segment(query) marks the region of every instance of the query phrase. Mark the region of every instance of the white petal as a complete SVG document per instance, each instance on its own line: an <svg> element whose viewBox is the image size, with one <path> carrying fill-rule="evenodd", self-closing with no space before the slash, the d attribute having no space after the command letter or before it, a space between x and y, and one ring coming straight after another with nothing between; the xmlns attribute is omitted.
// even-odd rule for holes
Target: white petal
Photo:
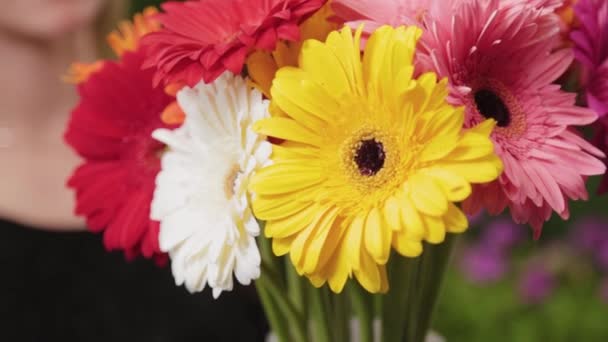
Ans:
<svg viewBox="0 0 608 342"><path fill-rule="evenodd" d="M161 159L161 171L157 176L151 216L161 223L159 239L162 250L168 251L171 258L172 270L177 284L184 284L190 292L202 291L207 284L212 288L214 298L233 288L234 277L243 284L248 284L260 274L260 256L254 237L259 234L260 228L251 211L247 191L247 181L256 170L268 162L272 146L253 131L251 125L256 121L268 115L268 101L264 101L258 91L250 90L244 78L226 73L211 84L200 83L194 88L186 87L178 92L177 100L186 116L183 126L174 130L158 130L153 133L154 137L168 146Z"/></svg>

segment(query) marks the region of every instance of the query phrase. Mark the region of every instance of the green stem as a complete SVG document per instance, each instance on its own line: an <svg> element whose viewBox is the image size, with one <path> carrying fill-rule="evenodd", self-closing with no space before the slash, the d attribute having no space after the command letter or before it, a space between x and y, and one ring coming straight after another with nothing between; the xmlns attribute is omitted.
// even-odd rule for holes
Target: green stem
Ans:
<svg viewBox="0 0 608 342"><path fill-rule="evenodd" d="M406 258L394 253L388 266L388 275L391 290L382 298L382 342L397 342L401 341L405 333L404 328L409 321L410 312L415 312L412 301L416 294L415 292L416 288L412 280L418 272L419 264L419 258Z"/></svg>
<svg viewBox="0 0 608 342"><path fill-rule="evenodd" d="M307 279L297 274L297 272L293 266L288 258L284 258L285 260L285 266L287 277L287 288L288 294L292 302L296 309L301 313L303 317L307 317L306 308L307 310L306 299L305 286Z"/></svg>
<svg viewBox="0 0 608 342"><path fill-rule="evenodd" d="M418 257L418 258L411 260L411 265L408 273L407 286L406 308L405 319L401 334L400 333L398 341L409 342L415 342L415 336L419 317L419 313L421 310L421 305L425 305L422 299L422 292L420 280L420 275L427 270L422 270L422 256Z"/></svg>
<svg viewBox="0 0 608 342"><path fill-rule="evenodd" d="M307 338L304 319L301 316L290 301L284 290L274 282L273 282L271 277L262 276L257 280L263 288L267 289L271 297L279 312L287 322L289 327L291 327L292 337L294 342L306 342Z"/></svg>
<svg viewBox="0 0 608 342"><path fill-rule="evenodd" d="M366 292L358 283L352 281L347 285L353 309L358 319L359 332L361 342L373 342L373 305L371 295Z"/></svg>
<svg viewBox="0 0 608 342"><path fill-rule="evenodd" d="M408 337L407 342L423 342L431 324L433 311L438 298L446 267L449 261L455 238L453 234L448 234L444 242L438 245L427 245L421 259L420 272L417 277L418 297L417 295L418 307L415 322L409 321Z"/></svg>
<svg viewBox="0 0 608 342"><path fill-rule="evenodd" d="M351 340L349 335L350 319L350 309L347 301L347 297L345 293L335 294L330 294L332 301L332 307L333 325L334 337L333 341L340 342L342 341L347 342Z"/></svg>
<svg viewBox="0 0 608 342"><path fill-rule="evenodd" d="M282 268L282 260L273 254L272 250L271 241L263 236L258 238L262 260L262 269L261 276L256 282L261 301L272 329L277 335L281 341L290 342L307 342L306 327L306 323L301 314L290 300L288 293L285 287L285 278Z"/></svg>
<svg viewBox="0 0 608 342"><path fill-rule="evenodd" d="M281 265L281 258L274 255L272 248L272 243L270 239L265 237L262 233L257 239L259 246L262 261L266 266L267 270L271 271L273 275L283 280L282 274ZM264 222L260 222L261 227L263 232Z"/></svg>
<svg viewBox="0 0 608 342"><path fill-rule="evenodd" d="M420 257L414 258L407 258L397 255L393 256L388 266L388 275L391 289L384 297L382 303L382 342L423 342L431 324L433 310L439 293L441 283L453 244L454 236L449 233L444 242L438 245L425 244L424 251Z"/></svg>
<svg viewBox="0 0 608 342"><path fill-rule="evenodd" d="M279 341L284 342L290 342L290 337L289 330L287 325L280 313L278 307L274 302L270 293L268 289L263 286L258 280L256 283L256 287L263 309L268 320L272 331L278 337Z"/></svg>
<svg viewBox="0 0 608 342"><path fill-rule="evenodd" d="M314 326L314 342L332 342L330 331L329 322L329 317L327 305L324 301L322 288L317 289L309 285L310 291L309 290L310 295L312 319Z"/></svg>

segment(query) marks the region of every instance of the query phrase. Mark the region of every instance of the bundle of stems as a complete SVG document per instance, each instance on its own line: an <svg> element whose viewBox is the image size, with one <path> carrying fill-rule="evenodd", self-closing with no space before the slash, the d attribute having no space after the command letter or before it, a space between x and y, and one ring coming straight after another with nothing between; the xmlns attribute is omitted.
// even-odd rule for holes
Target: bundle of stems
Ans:
<svg viewBox="0 0 608 342"><path fill-rule="evenodd" d="M273 255L270 240L260 236L259 242L262 255L262 275L256 282L256 287L270 325L272 332L280 342L347 342L351 341L370 342L423 342L429 330L435 305L452 248L454 236L448 235L443 243L438 245L426 245L421 256L416 258L407 258L394 254L387 266L390 288L387 294L370 294L354 281L349 281L341 294L332 293L327 286L315 289L305 277L298 275L287 257L277 257Z"/></svg>

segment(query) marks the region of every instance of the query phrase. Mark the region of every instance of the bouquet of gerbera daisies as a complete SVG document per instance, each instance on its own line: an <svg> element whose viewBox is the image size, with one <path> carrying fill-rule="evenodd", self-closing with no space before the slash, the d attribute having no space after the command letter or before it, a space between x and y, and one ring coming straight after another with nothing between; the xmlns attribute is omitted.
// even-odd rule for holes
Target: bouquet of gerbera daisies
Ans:
<svg viewBox="0 0 608 342"><path fill-rule="evenodd" d="M608 109L608 1L580 0L576 6L562 0L203 0L165 3L160 12L150 8L110 35L108 40L118 59L74 65L67 78L78 85L81 101L73 111L65 139L85 160L67 183L77 194L77 213L86 217L90 230L103 233L107 250L124 250L127 257L147 256L162 264L169 260L176 282L193 292L211 288L214 297L233 288L234 279L245 286L254 281L274 334L282 341L350 341L349 322L354 321L361 341L372 341L375 329L383 341L424 341L453 236L468 228L468 217L484 209L495 216L508 208L515 222L531 224L536 239L553 212L567 220L569 200L587 199L586 178L605 173L604 153L584 139L576 127L591 124ZM558 82L574 79L585 95L577 105L577 93L564 91Z"/></svg>

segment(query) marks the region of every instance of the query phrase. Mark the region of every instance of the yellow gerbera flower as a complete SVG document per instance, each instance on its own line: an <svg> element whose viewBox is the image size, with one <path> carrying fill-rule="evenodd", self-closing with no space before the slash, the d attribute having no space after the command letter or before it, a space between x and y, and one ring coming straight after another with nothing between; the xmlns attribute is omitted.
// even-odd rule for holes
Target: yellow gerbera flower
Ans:
<svg viewBox="0 0 608 342"><path fill-rule="evenodd" d="M273 164L259 171L252 179L250 189L254 194L253 209L258 219L266 220L265 235L273 239L273 249L276 255L289 254L297 271L309 277L316 287L328 282L333 291L340 293L348 277L354 275L365 289L373 293L389 290L385 268L392 247L403 256L416 257L423 251L422 241L441 244L447 232L463 232L468 226L467 218L452 202L464 200L471 192L470 184L495 180L503 169L489 138L494 122L490 121L463 132L463 109L450 106L446 101L448 92L446 79L438 82L434 73L427 73L414 80L413 58L421 30L415 27L392 28L384 25L368 39L363 58L359 55L361 30L354 35L348 27L329 35L326 43L309 39L303 45L298 67L285 67L278 71L271 90L272 100L287 116L264 119L254 126L259 133L286 140L279 145L273 145Z"/></svg>

